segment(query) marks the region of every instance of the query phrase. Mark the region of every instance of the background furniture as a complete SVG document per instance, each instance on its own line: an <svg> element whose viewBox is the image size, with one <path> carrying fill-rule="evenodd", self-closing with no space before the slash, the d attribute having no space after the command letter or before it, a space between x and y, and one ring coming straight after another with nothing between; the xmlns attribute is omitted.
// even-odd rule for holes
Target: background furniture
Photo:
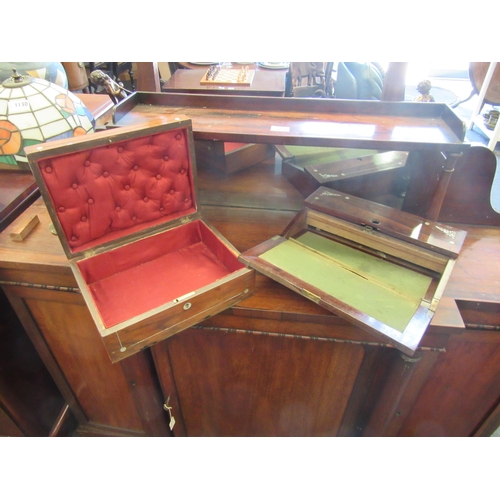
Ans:
<svg viewBox="0 0 500 500"><path fill-rule="evenodd" d="M101 70L107 74L117 82L122 83L120 79L120 75L125 72L127 72L129 76L130 80L130 86L131 90L135 90L134 76L133 71L132 62L88 62L85 63L89 76L91 72L97 69ZM91 88L95 91L99 90L91 83Z"/></svg>
<svg viewBox="0 0 500 500"><path fill-rule="evenodd" d="M114 116L115 125L121 126L139 123L159 117L184 115L192 119L195 140L217 140L256 143L387 150L412 151L431 150L438 154L428 166L439 181L431 195L431 199L423 208L426 212L426 218L436 220L449 179L458 156L469 148L470 144L464 143L465 130L463 122L446 106L439 103L419 103L318 99L273 98L269 97L212 96L197 94L154 94L137 92L117 106Z"/></svg>
<svg viewBox="0 0 500 500"><path fill-rule="evenodd" d="M190 69L178 69L162 86L162 92L192 93L207 94L242 95L282 97L285 95L285 73L273 71L255 71L253 79L250 85L244 85L216 84L212 85L200 84L200 82L206 73L207 68L194 70Z"/></svg>
<svg viewBox="0 0 500 500"><path fill-rule="evenodd" d="M334 85L334 94L336 98L345 99L362 99L367 100L376 99L380 99L382 95L382 90L384 82L385 72L381 66L377 63L371 62L364 63L352 62L339 62L336 81Z"/></svg>
<svg viewBox="0 0 500 500"><path fill-rule="evenodd" d="M87 71L83 62L62 62L68 78L68 89L73 92L82 90L81 91L85 93L90 93L90 83L88 78Z"/></svg>
<svg viewBox="0 0 500 500"><path fill-rule="evenodd" d="M469 124L469 130L476 126L489 138L488 149L494 150L500 137L500 120L492 131L484 125L484 119L480 114L485 102L496 104L500 104L500 73L496 72L497 66L497 61L488 63L482 63L482 67L476 64L473 69L475 72L471 77L479 82L486 66L488 64L486 72L480 88L477 105L472 114Z"/></svg>
<svg viewBox="0 0 500 500"><path fill-rule="evenodd" d="M255 74L250 86L224 85L212 85L200 84L201 80L208 70L208 66L201 66L190 65L196 69L178 69L172 74L171 78L162 85L162 91L168 93L184 93L275 97L281 97L285 96L286 74L285 70L266 70L254 64L249 66ZM197 163L205 163L218 167L221 172L230 174L256 164L274 155L274 150L271 145L257 144L248 144L237 142L207 141L195 140ZM234 64L233 69L240 69L242 64Z"/></svg>

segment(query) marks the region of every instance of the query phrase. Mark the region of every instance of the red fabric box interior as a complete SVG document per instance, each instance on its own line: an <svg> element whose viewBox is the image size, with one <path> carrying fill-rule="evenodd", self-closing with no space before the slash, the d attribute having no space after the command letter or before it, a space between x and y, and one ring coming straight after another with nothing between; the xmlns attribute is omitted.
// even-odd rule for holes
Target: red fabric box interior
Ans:
<svg viewBox="0 0 500 500"><path fill-rule="evenodd" d="M83 255L82 259L76 262L106 329L132 317L142 314L211 283L245 267L201 219L196 219L180 225L180 219L197 213L195 181L187 128L176 129L43 159L38 162L39 170L59 224L58 232L63 234L69 256ZM106 247L104 252L95 249Z"/></svg>

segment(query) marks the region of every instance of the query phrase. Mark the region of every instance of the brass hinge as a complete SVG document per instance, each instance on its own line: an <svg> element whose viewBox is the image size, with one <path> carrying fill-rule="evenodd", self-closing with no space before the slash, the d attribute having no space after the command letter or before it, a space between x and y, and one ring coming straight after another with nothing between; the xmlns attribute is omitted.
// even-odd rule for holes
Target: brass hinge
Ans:
<svg viewBox="0 0 500 500"><path fill-rule="evenodd" d="M321 300L320 297L313 293L307 290L303 289L302 292L303 295L310 300L318 304L320 301Z"/></svg>

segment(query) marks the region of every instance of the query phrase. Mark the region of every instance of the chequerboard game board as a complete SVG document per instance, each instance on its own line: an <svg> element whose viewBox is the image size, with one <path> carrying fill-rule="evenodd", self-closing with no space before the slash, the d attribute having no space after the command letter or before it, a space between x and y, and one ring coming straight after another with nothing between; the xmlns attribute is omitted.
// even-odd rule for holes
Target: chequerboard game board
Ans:
<svg viewBox="0 0 500 500"><path fill-rule="evenodd" d="M217 65L212 65L207 71L199 83L205 85L212 85L216 84L223 85L251 85L255 71L248 69L248 65L239 69L232 69L222 68Z"/></svg>

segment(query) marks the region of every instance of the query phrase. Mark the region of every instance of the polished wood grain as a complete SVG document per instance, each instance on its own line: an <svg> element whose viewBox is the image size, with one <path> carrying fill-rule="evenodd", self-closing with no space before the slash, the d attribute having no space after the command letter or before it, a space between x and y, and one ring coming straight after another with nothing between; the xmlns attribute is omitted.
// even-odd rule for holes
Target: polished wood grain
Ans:
<svg viewBox="0 0 500 500"><path fill-rule="evenodd" d="M221 333L210 331L191 329L157 349L167 349L176 383L178 397L177 418L182 414L187 436L336 436L363 356L363 347L345 344L313 342L297 338L286 340L270 336L244 335L232 332ZM278 393L280 401L279 406L274 403ZM159 377L164 375L160 366ZM324 383L317 383L320 378Z"/></svg>
<svg viewBox="0 0 500 500"><path fill-rule="evenodd" d="M498 382L500 376L499 361L500 352L498 344L498 332L489 332L477 330L469 330L462 336L453 336L447 346L445 355L440 356L427 381L418 395L411 412L399 431L399 435L428 436L472 436L498 404L499 391ZM447 388L442 384L446 380L451 382Z"/></svg>
<svg viewBox="0 0 500 500"><path fill-rule="evenodd" d="M438 252L451 257L457 257L467 235L466 231L455 227L441 224L406 213L381 204L375 203L353 196L348 196L337 190L321 187L314 192L305 200L304 205L318 211L323 212L334 217L368 227L380 233L386 234L419 247Z"/></svg>
<svg viewBox="0 0 500 500"><path fill-rule="evenodd" d="M104 127L108 122L112 121L114 103L108 95L88 93L84 94L78 94L78 96L95 119L95 125L96 129Z"/></svg>
<svg viewBox="0 0 500 500"><path fill-rule="evenodd" d="M21 214L23 210L39 197L38 187L30 171L14 171L0 170L0 232Z"/></svg>
<svg viewBox="0 0 500 500"><path fill-rule="evenodd" d="M457 160L455 169L450 179L440 212L438 220L445 222L492 226L500 226L500 214L493 209L491 203L491 191L497 168L497 157L493 152L483 145L475 144ZM402 206L403 210L419 215L424 216L425 207L436 187L443 160L439 153L432 152L413 152L408 164L411 179Z"/></svg>
<svg viewBox="0 0 500 500"><path fill-rule="evenodd" d="M314 99L201 95L191 94L135 93L117 106L114 117L114 124L120 126L135 124L168 115L172 116L184 115L192 120L195 139L237 142L323 146L405 151L416 150L442 150L458 152L467 150L470 145L462 142L465 135L465 125L446 105L435 103L363 101L331 99Z"/></svg>
<svg viewBox="0 0 500 500"><path fill-rule="evenodd" d="M268 144L255 144L231 143L227 144L219 141L195 141L196 160L198 165L204 164L217 169L223 173L229 175L252 166L255 166L268 159L274 157L275 152L273 146Z"/></svg>
<svg viewBox="0 0 500 500"><path fill-rule="evenodd" d="M173 435L388 435L411 436L440 435L472 435L492 413L500 395L498 387L498 338L495 321L500 303L500 269L496 266L500 249L499 229L494 227L459 225L468 233L440 304L416 354L421 358L406 379L397 372L408 364L394 349L327 310L259 273L256 278L256 291L250 298L152 347L153 361L147 350L134 355L139 361L133 367L111 364L78 289L59 239L49 231L50 218L42 200L36 201L26 213L39 215L40 223L24 242L12 242L6 233L0 234L0 282L16 306L16 310L73 413L77 416L81 435L170 435L159 407L170 396L175 423ZM241 252L284 231L301 208L304 199L271 162L227 176L209 166L198 173L203 216Z"/></svg>

